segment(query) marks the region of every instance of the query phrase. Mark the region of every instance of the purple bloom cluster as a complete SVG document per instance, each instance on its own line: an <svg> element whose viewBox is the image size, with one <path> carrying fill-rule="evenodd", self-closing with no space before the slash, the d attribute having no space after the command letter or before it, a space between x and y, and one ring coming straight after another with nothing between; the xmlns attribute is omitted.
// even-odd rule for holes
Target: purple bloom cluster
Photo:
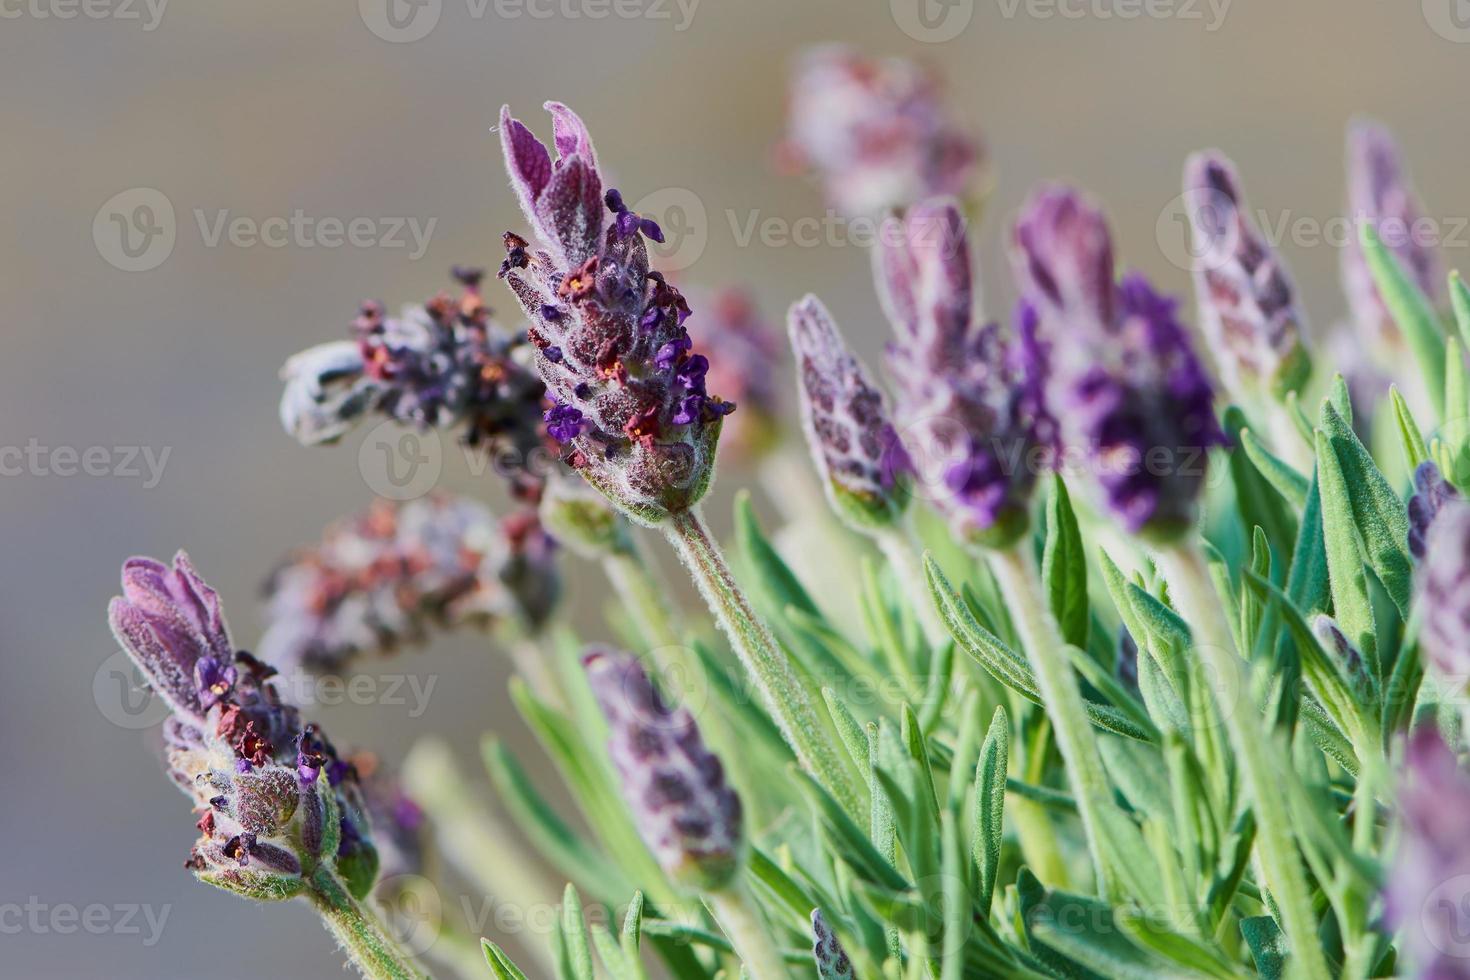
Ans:
<svg viewBox="0 0 1470 980"><path fill-rule="evenodd" d="M425 641L431 626L483 625L514 616L536 630L551 616L559 591L553 543L540 527L534 508L520 511L500 521L482 504L445 494L434 494L399 505L379 499L367 511L330 525L319 543L296 553L273 574L267 585L268 627L259 647L263 659L284 669L301 666L320 671L338 671L357 655Z"/></svg>
<svg viewBox="0 0 1470 980"><path fill-rule="evenodd" d="M1421 618L1419 643L1429 665L1445 680L1459 687L1470 681L1470 502L1456 498L1443 500L1433 521L1433 536L1427 538L1427 546L1416 577L1416 602Z"/></svg>
<svg viewBox="0 0 1470 980"><path fill-rule="evenodd" d="M811 915L811 925L813 937L813 956L820 980L854 980L855 973L849 957L823 915L820 909L813 909Z"/></svg>
<svg viewBox="0 0 1470 980"><path fill-rule="evenodd" d="M687 326L696 346L711 353L707 383L728 396L742 408L724 422L720 446L725 457L749 461L761 456L778 441L782 407L780 373L785 347L775 326L762 315L748 289L732 285L700 299L701 316L691 318Z"/></svg>
<svg viewBox="0 0 1470 980"><path fill-rule="evenodd" d="M887 527L898 521L908 504L911 464L894 427L882 393L859 360L851 353L827 310L815 296L808 296L792 306L788 316L788 329L798 368L803 423L806 436L833 508L858 529Z"/></svg>
<svg viewBox="0 0 1470 980"><path fill-rule="evenodd" d="M794 169L807 168L818 174L831 205L849 216L874 216L937 194L973 200L981 194L986 161L980 140L955 123L944 103L939 78L916 63L899 58L869 59L841 45L823 45L806 51L795 68L789 91L788 135L780 150L784 162Z"/></svg>
<svg viewBox="0 0 1470 980"><path fill-rule="evenodd" d="M1249 214L1234 165L1219 151L1206 151L1190 156L1184 171L1184 200L1193 231L1194 280L1202 327L1212 347L1226 388L1239 403L1248 405L1257 390L1279 397L1302 386L1311 368L1303 337L1304 319L1298 307L1293 282L1280 256L1268 243Z"/></svg>
<svg viewBox="0 0 1470 980"><path fill-rule="evenodd" d="M709 484L722 421L735 405L707 392L708 359L696 353L685 325L691 310L678 290L650 266L645 237L662 238L655 223L626 209L618 192L604 193L593 146L583 123L568 107L551 102L557 160L531 132L503 108L500 130L507 168L538 247L512 233L505 234L507 254L500 271L532 322L527 334L536 352L535 365L554 402L545 419L554 438L567 444L566 461L636 520L653 525L699 501Z"/></svg>
<svg viewBox="0 0 1470 980"><path fill-rule="evenodd" d="M540 428L544 386L530 366L524 337L506 331L493 321L480 293L481 270L456 268L453 273L462 288L458 299L442 293L423 304L407 306L398 318L388 317L378 302L364 303L354 324L355 340L324 343L293 356L281 370L286 384L279 412L285 429L305 444L316 444L340 439L369 411L415 426L460 430L466 442L508 458L514 492L534 500L541 482L530 466L544 439Z"/></svg>
<svg viewBox="0 0 1470 980"><path fill-rule="evenodd" d="M1025 205L1013 231L1013 270L1030 315L1035 315L1050 356L1047 401L1059 423L1065 453L1079 453L1106 506L1128 531L1163 538L1193 525L1197 499L1204 483L1207 449L1226 443L1214 411L1212 386L1176 313L1177 301L1158 295L1141 275L1133 273L1114 279L1111 239L1104 216L1075 191L1058 185L1039 189Z"/></svg>
<svg viewBox="0 0 1470 980"><path fill-rule="evenodd" d="M172 711L164 729L169 775L203 813L197 824L200 834L187 865L204 881L257 898L286 899L305 888L304 876L320 863L336 869L357 896L365 895L376 877L378 858L370 837L355 769L340 758L317 726L302 723L298 710L284 701L271 680L275 670L232 645L219 598L180 551L171 567L146 558L132 558L122 566L123 595L112 600L108 616L115 636Z"/></svg>
<svg viewBox="0 0 1470 980"><path fill-rule="evenodd" d="M1407 544L1414 559L1422 560L1427 553L1429 531L1440 511L1448 501L1461 498L1459 492L1443 478L1436 464L1426 460L1416 468L1413 479L1415 490L1408 501L1407 508L1409 527Z"/></svg>
<svg viewBox="0 0 1470 980"><path fill-rule="evenodd" d="M1446 306L1446 279L1432 233L1425 233L1423 208L1412 185L1399 148L1389 129L1368 120L1355 120L1348 130L1347 145L1348 210L1354 233L1341 256L1341 278L1351 314L1360 337L1378 346L1380 350L1406 356L1403 336L1377 290L1358 239L1357 229L1370 225L1435 308Z"/></svg>
<svg viewBox="0 0 1470 980"><path fill-rule="evenodd" d="M921 473L930 459L940 462L943 489L933 497L961 540L996 546L1010 544L1027 526L1029 500L1036 481L1034 451L1050 441L1051 424L1043 409L1042 388L1045 370L1034 336L1034 320L1018 322L1019 342L1003 334L998 324L977 325L970 253L963 217L956 203L937 198L914 206L904 218L889 218L874 256L877 287L898 339L887 347L887 364L897 392L896 412L904 427L907 455Z"/></svg>
<svg viewBox="0 0 1470 980"><path fill-rule="evenodd" d="M664 702L637 658L624 653L596 648L583 657L588 681L609 727L609 753L620 776L622 791L642 838L671 879L705 890L716 890L728 884L740 866L743 839L741 802L726 780L720 760L708 750L687 708L670 709Z"/></svg>
<svg viewBox="0 0 1470 980"><path fill-rule="evenodd" d="M1470 776L1460 767L1455 755L1432 726L1423 726L1410 735L1403 762L1406 775L1398 795L1401 829L1397 851L1389 865L1384 897L1386 918L1402 935L1404 957L1413 965L1412 976L1434 980L1470 980L1470 876L1470 837L1463 815L1470 810Z"/></svg>

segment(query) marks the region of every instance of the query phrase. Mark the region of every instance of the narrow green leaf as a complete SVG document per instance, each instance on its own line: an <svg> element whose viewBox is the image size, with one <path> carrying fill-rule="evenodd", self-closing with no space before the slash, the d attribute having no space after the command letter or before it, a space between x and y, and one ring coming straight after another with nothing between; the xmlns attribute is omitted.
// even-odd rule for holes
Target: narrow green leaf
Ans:
<svg viewBox="0 0 1470 980"><path fill-rule="evenodd" d="M856 825L843 807L812 777L803 770L794 770L798 785L812 803L822 829L831 841L833 852L864 879L892 890L902 890L907 887L907 881L875 847L864 832Z"/></svg>
<svg viewBox="0 0 1470 980"><path fill-rule="evenodd" d="M612 980L634 980L634 974L622 948L605 925L599 922L592 922L588 928L593 946L602 962L605 970Z"/></svg>
<svg viewBox="0 0 1470 980"><path fill-rule="evenodd" d="M832 688L823 687L822 693L832 720L841 740L849 755L860 771L866 773L869 766L869 760L867 742L861 726L838 695Z"/></svg>
<svg viewBox="0 0 1470 980"><path fill-rule="evenodd" d="M632 963L639 962L641 943L641 929L644 905L644 896L642 890L635 890L626 911L620 935L620 943L626 957Z"/></svg>
<svg viewBox="0 0 1470 980"><path fill-rule="evenodd" d="M1317 434L1317 468L1321 498L1324 539L1335 618L1347 637L1374 666L1372 673L1376 675L1376 628L1363 565L1358 546L1358 529L1349 495L1347 480L1338 463L1338 459L1326 434L1319 430Z"/></svg>
<svg viewBox="0 0 1470 980"><path fill-rule="evenodd" d="M1350 427L1353 423L1353 410L1350 390L1342 373L1335 373L1330 383L1326 401L1333 406Z"/></svg>
<svg viewBox="0 0 1470 980"><path fill-rule="evenodd" d="M1009 720L1003 706L997 706L983 744L976 769L971 838L972 856L978 876L976 901L982 915L989 913L999 872L1003 840L1004 797L1006 789L1009 745Z"/></svg>
<svg viewBox="0 0 1470 980"><path fill-rule="evenodd" d="M1406 401L1395 386L1390 386L1390 398L1394 410L1401 442L1404 452L1408 470L1412 472L1422 463L1431 459L1429 449Z"/></svg>
<svg viewBox="0 0 1470 980"><path fill-rule="evenodd" d="M1416 360L1420 375L1436 412L1443 417L1444 403L1445 351L1442 324L1431 303L1388 248L1384 246L1371 223L1364 223L1361 232L1361 245L1378 292L1396 322Z"/></svg>
<svg viewBox="0 0 1470 980"><path fill-rule="evenodd" d="M1197 975L1230 980L1243 975L1215 950L1170 928L1168 924L1158 922L1137 909L1120 909L1116 915L1124 933L1140 946L1153 951Z"/></svg>
<svg viewBox="0 0 1470 980"><path fill-rule="evenodd" d="M968 876L963 865L963 848L953 814L946 810L940 818L943 918L942 964L940 980L963 980L966 945L972 931L973 910L971 893L967 884Z"/></svg>
<svg viewBox="0 0 1470 980"><path fill-rule="evenodd" d="M526 975L516 966L499 946L488 939L481 938L481 942L484 955L492 973L496 980L527 980Z"/></svg>
<svg viewBox="0 0 1470 980"><path fill-rule="evenodd" d="M740 490L735 499L735 537L738 548L753 576L749 588L765 597L769 609L780 610L790 605L820 620L821 614L811 597L765 536L755 515L749 490Z"/></svg>
<svg viewBox="0 0 1470 980"><path fill-rule="evenodd" d="M1245 429L1240 432L1239 439L1247 457L1260 475L1284 498L1299 510L1305 507L1309 480L1289 464L1272 454L1251 430Z"/></svg>
<svg viewBox="0 0 1470 980"><path fill-rule="evenodd" d="M1284 936L1271 915L1261 915L1242 919L1240 923L1241 933L1249 948L1258 973L1262 980L1282 980L1286 975L1286 965L1288 949Z"/></svg>
<svg viewBox="0 0 1470 980"><path fill-rule="evenodd" d="M1042 561L1042 576L1051 610L1064 640L1074 646L1086 649L1089 623L1089 608L1086 561L1079 526L1064 482L1058 475L1053 481L1051 494L1046 511L1046 536Z"/></svg>
<svg viewBox="0 0 1470 980"><path fill-rule="evenodd" d="M1449 288L1452 306L1461 342L1465 349L1470 350L1470 292L1457 269L1449 274Z"/></svg>
<svg viewBox="0 0 1470 980"><path fill-rule="evenodd" d="M561 926L568 956L567 962L574 980L596 980L587 931L579 895L573 885L568 884L564 892Z"/></svg>

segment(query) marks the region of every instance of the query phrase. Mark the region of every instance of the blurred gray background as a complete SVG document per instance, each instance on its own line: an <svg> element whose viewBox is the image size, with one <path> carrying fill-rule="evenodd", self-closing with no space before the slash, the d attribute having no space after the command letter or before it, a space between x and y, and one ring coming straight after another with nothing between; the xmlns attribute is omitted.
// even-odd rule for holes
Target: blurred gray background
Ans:
<svg viewBox="0 0 1470 980"><path fill-rule="evenodd" d="M167 4L114 0L0 0L0 212L8 231L0 240L0 446L34 450L0 480L0 894L0 975L22 977L340 976L340 958L305 904L260 908L196 884L181 866L194 835L187 804L160 772L154 739L121 704L103 611L125 556L186 548L225 597L238 644L252 646L260 628L259 581L283 552L372 498L372 479L359 464L360 433L336 449L302 450L279 430L277 367L294 350L344 334L360 298L398 305L433 293L451 262L498 263L500 231L521 227L490 129L503 101L544 134L543 99L563 99L583 114L630 201L662 188L688 188L704 210L700 255L684 276L698 285L748 281L772 314L807 290L820 293L863 348L875 351L886 329L876 312L864 252L841 239L828 248L739 241L736 231L754 216L789 222L825 214L815 186L772 169L789 59L803 44L832 39L927 60L945 72L957 110L985 133L999 175L980 250L992 312L1009 302L1000 250L1004 222L1035 179L1067 175L1107 202L1126 259L1182 292L1188 276L1170 260L1168 208L1189 150L1219 144L1239 163L1255 209L1320 225L1340 212L1342 127L1358 111L1380 117L1399 132L1431 214L1444 221L1448 263L1465 265L1470 194L1461 181L1470 141L1458 104L1470 79L1470 12L1460 0L1233 0L1060 0L955 0L931 9L948 40L925 40L911 0L686 0L503 2L432 0L394 29L380 0L329 3ZM371 745L394 759L421 733L447 736L472 772L478 734L489 727L523 739L504 692L505 661L480 637L461 636L381 667L436 680L428 707L342 704L316 710L339 743ZM288 218L297 211L310 221L367 219L376 236L401 220L431 231L421 255L408 234L366 246L210 240L217 220ZM1303 233L1285 245L1319 332L1340 318L1336 247ZM142 205L173 237L129 257L108 217ZM477 493L488 485L447 445L441 483ZM169 911L157 937L143 914L124 923L121 905ZM145 447L163 470L155 482L142 455L127 467L127 447ZM55 474L93 447L93 474ZM99 904L90 932L63 910ZM507 311L510 296L491 283L490 302ZM722 502L742 477L723 474Z"/></svg>

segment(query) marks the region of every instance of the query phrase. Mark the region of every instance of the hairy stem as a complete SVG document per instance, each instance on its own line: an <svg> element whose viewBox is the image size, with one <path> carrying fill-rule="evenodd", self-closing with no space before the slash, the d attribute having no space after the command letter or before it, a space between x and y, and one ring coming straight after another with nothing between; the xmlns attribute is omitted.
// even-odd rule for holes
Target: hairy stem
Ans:
<svg viewBox="0 0 1470 980"><path fill-rule="evenodd" d="M827 728L813 708L805 688L769 628L760 620L731 572L722 553L696 508L673 515L665 529L729 640L745 670L761 692L765 705L800 764L813 775L851 814L861 813L863 808L853 772L837 754Z"/></svg>
<svg viewBox="0 0 1470 980"><path fill-rule="evenodd" d="M1114 894L1100 835L1100 808L1111 806L1111 792L1080 690L1056 622L1043 597L1034 558L1024 542L1009 549L990 553L990 563L1032 667L1066 767L1098 878L1099 891L1107 897Z"/></svg>
<svg viewBox="0 0 1470 980"><path fill-rule="evenodd" d="M1216 695L1233 691L1240 703L1228 703L1221 697L1219 708L1247 790L1254 804L1261 869L1278 908L1295 967L1301 977L1326 980L1330 975L1317 938L1317 923L1302 863L1293 843L1293 832L1287 808L1288 794L1282 791L1281 781L1296 778L1273 735L1267 730L1251 696L1248 668L1237 652L1234 637L1212 583L1198 538L1192 535L1179 542L1158 550L1156 557L1178 611L1191 626L1195 653L1217 679Z"/></svg>
<svg viewBox="0 0 1470 980"><path fill-rule="evenodd" d="M710 894L709 901L716 918L744 965L746 974L753 980L786 980L790 976L783 958L770 933L746 886L738 882L731 887Z"/></svg>
<svg viewBox="0 0 1470 980"><path fill-rule="evenodd" d="M413 967L410 960L384 931L380 923L347 890L330 869L321 866L311 876L309 894L327 926L362 975L369 980L410 980L427 976Z"/></svg>

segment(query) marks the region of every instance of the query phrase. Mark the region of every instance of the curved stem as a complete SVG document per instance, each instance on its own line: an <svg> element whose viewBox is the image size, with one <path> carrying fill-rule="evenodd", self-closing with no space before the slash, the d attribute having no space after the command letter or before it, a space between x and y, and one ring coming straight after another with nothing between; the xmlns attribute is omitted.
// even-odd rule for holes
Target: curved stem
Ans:
<svg viewBox="0 0 1470 980"><path fill-rule="evenodd" d="M745 885L737 882L732 887L709 894L709 900L716 918L744 965L746 971L751 980L785 980L790 976L783 958Z"/></svg>
<svg viewBox="0 0 1470 980"><path fill-rule="evenodd" d="M1216 695L1233 691L1240 704L1222 701L1218 706L1247 790L1254 804L1261 869L1278 907L1293 962L1301 976L1321 980L1331 976L1317 938L1317 923L1302 863L1293 843L1293 831L1280 781L1297 777L1283 759L1280 745L1264 725L1251 694L1248 668L1237 652L1233 634L1213 586L1197 536L1192 535L1179 542L1159 549L1155 555L1177 608L1191 628L1195 652L1217 678Z"/></svg>
<svg viewBox="0 0 1470 980"><path fill-rule="evenodd" d="M347 890L330 869L321 866L311 875L309 894L327 926L362 975L369 980L414 980L427 976L413 967L407 957L384 931L380 923Z"/></svg>
<svg viewBox="0 0 1470 980"><path fill-rule="evenodd" d="M838 755L826 726L813 708L806 690L769 628L760 620L731 572L720 549L695 508L672 516L665 529L725 633L746 671L761 693L766 707L800 764L813 775L851 815L861 813L865 809L852 771Z"/></svg>
<svg viewBox="0 0 1470 980"><path fill-rule="evenodd" d="M1023 542L1009 549L990 553L990 563L1032 667L1066 767L1098 878L1099 891L1107 897L1115 894L1100 837L1100 808L1111 805L1111 792L1077 680L1064 649L1065 643L1042 595L1034 557Z"/></svg>

